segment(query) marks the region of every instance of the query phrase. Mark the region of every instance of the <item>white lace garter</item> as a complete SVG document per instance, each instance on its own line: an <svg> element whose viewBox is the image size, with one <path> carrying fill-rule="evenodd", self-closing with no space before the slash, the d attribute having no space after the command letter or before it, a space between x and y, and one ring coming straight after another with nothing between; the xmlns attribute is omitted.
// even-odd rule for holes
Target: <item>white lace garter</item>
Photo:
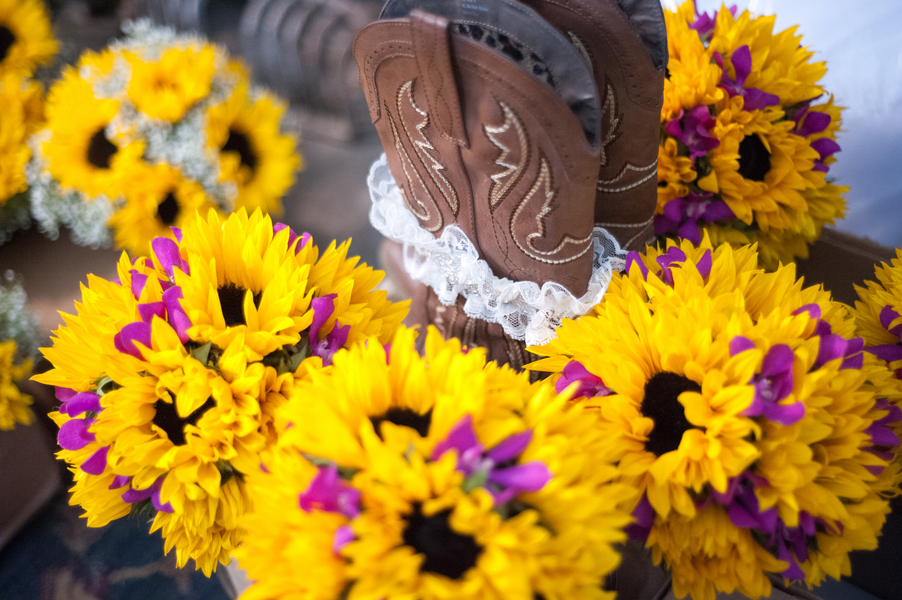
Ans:
<svg viewBox="0 0 902 600"><path fill-rule="evenodd" d="M480 259L476 248L461 229L455 225L446 227L439 238L421 227L417 219L406 206L383 154L372 166L367 181L372 201L370 221L381 234L404 245L404 266L410 276L432 288L444 305L452 305L460 294L466 299L464 310L468 316L500 324L508 335L529 345L543 345L556 338L556 331L564 318L574 319L586 314L602 299L614 272L623 270L626 256L615 239L603 228L594 228L594 267L586 293L578 299L561 284L548 282L540 286L533 282L512 280L495 276L486 262Z"/></svg>

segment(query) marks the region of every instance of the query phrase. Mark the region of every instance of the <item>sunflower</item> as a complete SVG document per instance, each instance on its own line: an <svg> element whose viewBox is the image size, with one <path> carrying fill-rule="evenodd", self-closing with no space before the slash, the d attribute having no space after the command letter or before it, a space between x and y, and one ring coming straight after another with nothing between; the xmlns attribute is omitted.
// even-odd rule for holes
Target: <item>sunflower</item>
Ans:
<svg viewBox="0 0 902 600"><path fill-rule="evenodd" d="M196 47L191 46L183 48L177 47L168 48L156 60L147 60L131 51L123 53L131 68L131 77L128 83L127 95L137 109L152 119L158 119L172 123L179 121L192 107L209 94L217 62L217 49L208 43Z"/></svg>
<svg viewBox="0 0 902 600"><path fill-rule="evenodd" d="M36 67L49 62L58 50L58 43L53 36L49 13L44 3L39 0L0 0L0 75L11 73L23 73L30 74Z"/></svg>
<svg viewBox="0 0 902 600"><path fill-rule="evenodd" d="M310 379L297 385L291 400L278 410L277 423L289 425L265 460L263 468L247 477L256 508L240 521L250 533L235 554L256 581L245 598L497 598L603 598L611 596L600 589L601 578L618 564L611 544L623 540L622 527L630 520L622 505L634 501L629 487L613 484L610 445L582 410L568 410L567 393L558 395L546 384L530 385L527 376L485 362L483 351L476 349L465 355L457 341L444 342L436 330L429 329L425 358L415 353L413 332L401 329L386 349L375 339L336 354L332 369L311 373Z"/></svg>
<svg viewBox="0 0 902 600"><path fill-rule="evenodd" d="M330 358L347 340L374 335L388 341L404 315L404 306L387 303L384 292L370 292L380 275L349 261L332 246L321 257L314 243L260 214L235 213L224 221L212 209L205 220L195 215L174 237L153 239L151 257L132 261L123 253L118 265L118 278L113 283L90 275L76 316L65 315L66 325L54 333L53 346L41 350L55 367L35 379L56 386L61 408L50 415L59 426L60 456L75 474L72 501L84 507L89 526L101 526L128 513L154 517L151 531L162 530L166 551L175 548L180 567L192 559L208 576L240 544L243 533L236 521L250 506L243 475L257 469L262 451L275 440L273 413L287 399L298 380ZM318 260L325 260L335 279L318 275Z"/></svg>
<svg viewBox="0 0 902 600"><path fill-rule="evenodd" d="M219 153L221 181L233 181L237 185L238 194L235 204L236 208L259 209L278 215L282 213L281 198L294 182L294 173L303 166L296 149L296 141L292 136L280 133L281 124L286 108L284 104L267 93L256 94L252 99L247 85L239 84L225 102L211 107L207 113L207 138L210 149Z"/></svg>
<svg viewBox="0 0 902 600"><path fill-rule="evenodd" d="M29 407L33 399L28 395L21 392L15 383L30 375L33 363L30 359L23 362L16 362L17 344L12 340L0 341L0 431L13 429L18 424L29 425L33 419L33 415Z"/></svg>
<svg viewBox="0 0 902 600"><path fill-rule="evenodd" d="M146 255L149 251L151 240L157 237L175 238L171 228L180 228L188 222L197 211L203 214L217 207L208 197L200 184L185 178L180 171L165 164L160 164L144 169L136 169L135 176L130 182L129 190L124 194L125 202L110 218L108 224L113 229L116 245L136 255Z"/></svg>
<svg viewBox="0 0 902 600"><path fill-rule="evenodd" d="M657 235L674 235L700 242L699 228L709 229L716 239L727 239L735 245L759 242L764 266L772 270L782 263L807 255L807 246L818 238L822 227L843 215L845 189L834 185L826 176L840 148L835 139L841 123L841 108L834 105L832 97L817 103L825 91L818 82L826 72L825 64L811 62L813 53L802 46L794 28L774 34L774 17L752 17L749 12L723 8L711 16L697 12L691 0L666 15L671 56L662 117L663 128L656 227ZM735 228L740 234L725 234L725 228Z"/></svg>
<svg viewBox="0 0 902 600"><path fill-rule="evenodd" d="M688 241L629 255L627 274L614 277L605 298L592 315L564 323L555 341L530 351L547 357L528 368L553 372L559 389L576 384L580 405L597 410L604 435L619 449L620 480L641 491L643 498L634 510L638 525L631 532L650 547L657 562L664 560L673 571L675 593L713 600L715 590L757 596L769 594L768 571L816 585L826 576L848 574L848 551L873 548L888 509L885 498L899 481L898 466L889 462L899 441L892 430L902 415L874 393L890 372L873 356L866 354L848 309L821 288L802 288L791 265L769 274L759 269L755 247L712 246L706 235L698 247Z"/></svg>
<svg viewBox="0 0 902 600"><path fill-rule="evenodd" d="M63 71L62 78L50 88L47 104L47 126L51 137L43 143L42 150L51 174L63 188L79 190L90 198L103 194L112 199L127 191L130 175L140 163L145 147L143 142L121 140L111 134L110 123L119 111L120 101L97 98L89 82L80 77L78 69L70 67Z"/></svg>

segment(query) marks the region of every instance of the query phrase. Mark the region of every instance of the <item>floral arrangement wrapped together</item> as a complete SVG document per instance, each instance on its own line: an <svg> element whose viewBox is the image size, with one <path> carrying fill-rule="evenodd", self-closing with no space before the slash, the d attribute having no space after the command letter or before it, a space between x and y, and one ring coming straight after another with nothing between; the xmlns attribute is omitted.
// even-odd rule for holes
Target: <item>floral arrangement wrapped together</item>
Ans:
<svg viewBox="0 0 902 600"><path fill-rule="evenodd" d="M276 447L266 454L261 470L247 477L256 508L240 521L249 533L235 555L256 582L242 597L248 599L421 598L492 598L565 600L614 597L601 589L603 577L617 566L619 558L611 544L626 540L622 529L631 519L624 506L634 502L634 492L622 484L612 484L611 448L591 414L568 405L569 394L556 394L549 384L530 384L528 376L486 361L484 348L462 351L458 340L444 341L433 327L429 330L422 359L414 348L414 332L403 328L385 348L375 339L335 354L333 368L317 371L296 386L294 396L276 411L276 427L283 432Z"/></svg>
<svg viewBox="0 0 902 600"><path fill-rule="evenodd" d="M898 398L902 397L902 249L896 249L896 258L889 264L878 265L875 270L877 281L865 281L865 287L855 287L861 301L856 302L854 312L857 324L857 334L864 339L866 351L874 355L886 364L894 376L877 390L878 394L889 398L886 402L890 415L887 419L896 438L902 438L902 401ZM902 448L896 447L896 461L902 461Z"/></svg>
<svg viewBox="0 0 902 600"><path fill-rule="evenodd" d="M0 245L8 240L15 231L28 227L31 222L28 203L25 167L31 155L27 142L29 136L43 126L44 88L31 78L36 68L47 63L55 56L58 45L52 34L49 13L41 0L0 0L0 111L4 117L0 121Z"/></svg>
<svg viewBox="0 0 902 600"><path fill-rule="evenodd" d="M64 315L66 324L54 333L53 346L41 350L55 368L35 378L54 387L63 406L51 416L59 426L60 457L69 463L75 482L71 502L84 507L89 526L98 527L131 513L153 518L151 531L162 530L166 552L175 547L180 567L190 558L208 575L240 544L243 534L238 519L252 506L243 477L258 468L261 452L276 439L273 414L310 370L330 363L335 350L368 337L388 342L406 313L406 305L387 302L385 292L373 290L382 275L346 256L349 244L331 245L321 254L307 233L300 236L257 211L249 217L243 209L223 221L214 210L174 231L175 239L155 238L150 257L131 261L123 252L115 282L91 276L75 315Z"/></svg>
<svg viewBox="0 0 902 600"><path fill-rule="evenodd" d="M0 282L0 431L13 429L17 424L28 425L33 421L33 415L31 410L32 398L20 390L16 382L25 380L31 373L33 364L32 357L37 353L37 317L27 308L25 291L16 280L12 271L7 271Z"/></svg>
<svg viewBox="0 0 902 600"><path fill-rule="evenodd" d="M698 13L692 0L687 1L675 12L665 11L670 56L662 113L662 140L659 148L658 201L655 228L656 235L676 236L700 243L703 228L715 243L729 242L735 246L757 242L763 265L769 269L808 255L808 245L817 239L823 226L845 215L843 194L849 189L835 185L826 175L840 148L835 139L841 124L841 110L818 82L827 71L824 62L810 62L814 53L803 46L794 28L774 34L774 16L753 17L747 10L736 16L736 9L723 7L712 15Z"/></svg>
<svg viewBox="0 0 902 600"><path fill-rule="evenodd" d="M598 411L600 427L617 452L619 479L642 493L629 534L651 548L655 562L665 561L672 571L676 597L713 600L716 591L737 591L753 598L770 594L769 573L817 586L827 575L837 578L850 571L849 551L874 548L889 507L886 496L897 493L900 465L891 461L902 411L878 394L894 376L879 359L865 351L850 310L819 287L802 288L792 264L769 273L759 268L755 247L713 246L706 235L697 248L687 240L627 257L628 273L615 276L602 303L588 316L563 323L557 341L530 350L546 357L528 367L555 373L558 389L577 384L580 407Z"/></svg>
<svg viewBox="0 0 902 600"><path fill-rule="evenodd" d="M219 48L200 39L141 21L124 25L129 36L99 53L85 52L75 67L66 69L48 93L46 128L32 138L33 157L27 168L33 213L41 229L55 238L62 224L70 228L75 243L94 246L108 245L113 237L117 246L136 254L145 253L153 237L171 236L170 227L180 227L196 212L214 208L227 212L243 207L281 214L281 197L290 186L300 162L294 137L279 132L286 107L267 92L251 86L245 68Z"/></svg>

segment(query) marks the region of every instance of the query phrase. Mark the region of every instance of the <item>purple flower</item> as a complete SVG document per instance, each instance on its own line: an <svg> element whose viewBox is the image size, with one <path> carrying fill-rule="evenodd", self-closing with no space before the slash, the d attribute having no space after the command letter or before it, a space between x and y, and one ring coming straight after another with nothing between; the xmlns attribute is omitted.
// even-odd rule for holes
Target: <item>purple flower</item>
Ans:
<svg viewBox="0 0 902 600"><path fill-rule="evenodd" d="M95 419L89 418L83 419L73 419L63 424L58 433L58 442L61 448L74 451L79 450L85 447L96 439L95 435L89 431L90 426L95 422Z"/></svg>
<svg viewBox="0 0 902 600"><path fill-rule="evenodd" d="M151 245L154 253L164 271L168 274L171 279L174 275L174 267L180 268L183 272L188 273L188 266L183 262L179 252L179 247L177 243L169 238L161 237L157 237L152 240Z"/></svg>
<svg viewBox="0 0 902 600"><path fill-rule="evenodd" d="M902 421L902 409L883 398L878 400L875 404L875 409L888 411L886 415L873 422L866 432L870 437L873 446L867 450L888 462L893 460L894 454L888 450L899 446L902 442L889 426ZM884 470L883 466L876 465L867 467L872 474L878 475Z"/></svg>
<svg viewBox="0 0 902 600"><path fill-rule="evenodd" d="M314 510L341 514L350 519L356 518L359 514L360 491L348 485L339 477L336 465L333 464L327 467L321 467L303 492L299 496L299 505L301 509L308 513Z"/></svg>
<svg viewBox="0 0 902 600"><path fill-rule="evenodd" d="M273 227L274 234L277 234L283 230L287 229L289 232L288 246L291 247L298 238L297 234L288 226L282 223L276 223ZM300 237L301 241L295 248L295 254L297 254L306 246L308 242L312 241L312 236L304 231Z"/></svg>
<svg viewBox="0 0 902 600"><path fill-rule="evenodd" d="M336 321L332 330L326 336L322 336L322 330L328 320L334 312L334 299L338 297L336 293L312 299L311 305L314 314L309 333L312 354L323 359L323 364L327 366L331 365L333 355L347 343L350 331L350 325L342 326Z"/></svg>
<svg viewBox="0 0 902 600"><path fill-rule="evenodd" d="M340 558L341 551L345 546L356 538L356 533L351 525L345 525L337 528L333 537L332 550L333 554L336 558Z"/></svg>
<svg viewBox="0 0 902 600"><path fill-rule="evenodd" d="M839 369L851 368L861 369L863 365L863 356L864 342L863 338L854 338L847 340L839 335L833 334L830 325L826 321L820 320L815 329L815 335L820 337L819 350L814 369L820 368L830 361L841 358L843 359Z"/></svg>
<svg viewBox="0 0 902 600"><path fill-rule="evenodd" d="M102 410L100 403L100 396L92 392L75 393L73 390L69 390L65 388L57 388L57 397L61 399L65 398L59 409L60 413L75 417L79 416L86 412L92 412L96 413ZM65 392L71 392L71 394L65 393L61 396L61 390L65 390Z"/></svg>
<svg viewBox="0 0 902 600"><path fill-rule="evenodd" d="M540 461L532 461L505 467L496 466L514 460L525 450L532 438L532 430L508 436L492 449L486 452L482 444L478 442L472 422L472 415L468 414L459 420L450 430L447 437L436 445L431 458L436 461L445 453L451 450L458 450L457 469L464 473L465 477L478 476L484 477L485 487L494 498L496 506L504 504L522 492L535 492L540 490L550 481L553 476L546 464Z"/></svg>
<svg viewBox="0 0 902 600"><path fill-rule="evenodd" d="M707 12L703 13L698 12L697 6L693 3L696 17L689 27L697 32L700 38L704 41L713 33L718 15L718 11L714 11L711 16ZM734 5L727 9L735 16L738 7Z"/></svg>
<svg viewBox="0 0 902 600"><path fill-rule="evenodd" d="M752 377L749 383L755 387L754 399L748 408L743 412L743 416L757 416L762 415L768 420L787 426L798 422L805 414L805 405L799 401L785 406L778 403L791 395L794 386L793 371L794 354L789 346L784 344L778 344L771 347L763 359L761 371ZM730 341L731 357L754 346L750 340L741 336L736 336Z"/></svg>
<svg viewBox="0 0 902 600"><path fill-rule="evenodd" d="M627 255L625 267L627 275L631 270L632 265L635 264L639 267L646 281L649 273L648 267L644 263L639 253L635 251L630 251Z"/></svg>
<svg viewBox="0 0 902 600"><path fill-rule="evenodd" d="M656 274L668 285L673 286L674 284L672 269L674 263L686 262L687 258L686 254L677 246L671 246L661 255L655 260L661 268ZM710 249L707 249L696 264L696 267L703 279L707 279L710 275L713 264L713 258ZM638 253L632 251L628 253L626 261L627 273L634 262L639 265L645 279L647 280L648 274L648 270L642 261Z"/></svg>
<svg viewBox="0 0 902 600"><path fill-rule="evenodd" d="M902 322L892 327L892 323L900 318L900 314L890 306L888 305L882 309L879 317L882 326L892 335L900 338L900 342L895 344L887 344L870 347L866 350L882 360L889 362L893 362L902 360ZM898 371L896 376L902 378L902 375Z"/></svg>
<svg viewBox="0 0 902 600"><path fill-rule="evenodd" d="M796 124L791 132L802 137L808 137L825 131L831 122L832 118L828 114L816 111L811 111L808 102L791 117Z"/></svg>
<svg viewBox="0 0 902 600"><path fill-rule="evenodd" d="M631 540L645 541L650 533L654 519L654 510L649 501L647 495L643 494L642 498L632 512L634 522L625 528L625 532Z"/></svg>
<svg viewBox="0 0 902 600"><path fill-rule="evenodd" d="M181 288L177 286L172 286L163 293L162 300L165 305L169 323L173 327L182 343L186 343L189 338L187 332L191 325L190 321L182 307L180 301L183 297Z"/></svg>
<svg viewBox="0 0 902 600"><path fill-rule="evenodd" d="M107 464L107 454L110 448L109 446L104 446L99 449L80 466L81 470L90 475L100 475L105 471Z"/></svg>
<svg viewBox="0 0 902 600"><path fill-rule="evenodd" d="M743 45L734 51L730 59L736 75L736 80L730 79L724 66L723 56L718 53L714 52L714 60L723 69L722 80L718 87L725 90L730 97L741 96L743 100L743 107L745 111L761 110L769 106L779 106L780 100L778 96L764 92L756 88L745 87L745 82L752 70L752 62L750 50L747 45Z"/></svg>
<svg viewBox="0 0 902 600"><path fill-rule="evenodd" d="M149 488L142 490L138 490L134 488L130 488L121 496L122 500L128 503L135 503L150 499L156 511L171 513L175 511L169 502L163 504L160 496L160 492L165 475L156 479L154 483Z"/></svg>
<svg viewBox="0 0 902 600"><path fill-rule="evenodd" d="M690 151L690 159L694 161L697 157L705 155L709 151L720 146L720 141L709 133L716 123L707 106L701 105L692 109L687 113L681 110L678 118L670 121L665 126L665 131L683 143Z"/></svg>
<svg viewBox="0 0 902 600"><path fill-rule="evenodd" d="M676 198L665 204L663 215L655 215L655 235L664 235L674 232L680 237L689 240L696 246L701 243L702 238L699 226L700 221L707 223L723 220L735 219L735 215L726 203L720 200L711 200L712 194L708 193L700 195L690 192L688 198Z"/></svg>
<svg viewBox="0 0 902 600"><path fill-rule="evenodd" d="M561 377L556 381L555 388L557 393L561 393L570 385L576 382L580 383L573 393L572 398L604 396L610 395L610 389L605 386L601 378L591 373L579 361L571 360L564 368Z"/></svg>
<svg viewBox="0 0 902 600"><path fill-rule="evenodd" d="M819 159L815 160L815 164L813 170L825 173L829 171L829 166L826 165L824 161L831 156L842 149L835 140L826 137L820 138L811 142L811 147L819 153Z"/></svg>
<svg viewBox="0 0 902 600"><path fill-rule="evenodd" d="M146 322L135 322L124 326L122 330L114 336L114 345L117 350L125 354L129 354L139 359L143 360L143 356L135 343L140 343L149 349L152 345L151 340L151 324Z"/></svg>

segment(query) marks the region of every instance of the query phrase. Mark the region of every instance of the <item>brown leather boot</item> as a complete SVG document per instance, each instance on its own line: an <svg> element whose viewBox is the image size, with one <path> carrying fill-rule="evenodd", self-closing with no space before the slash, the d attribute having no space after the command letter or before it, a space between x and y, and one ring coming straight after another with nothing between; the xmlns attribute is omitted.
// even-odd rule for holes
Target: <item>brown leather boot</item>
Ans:
<svg viewBox="0 0 902 600"><path fill-rule="evenodd" d="M579 297L585 292L592 272L595 189L599 158L600 105L591 72L574 47L532 10L513 0L390 0L383 11L383 19L362 29L355 38L354 51L370 113L387 153L388 163L409 210L416 216L422 228L438 236L452 223L461 229L496 276L518 281L557 282Z"/></svg>
<svg viewBox="0 0 902 600"><path fill-rule="evenodd" d="M653 236L653 216L656 204L657 160L664 81L668 56L666 29L660 0L521 0L567 36L592 67L602 103L602 146L595 212L595 223L612 233L625 250L641 249Z"/></svg>

